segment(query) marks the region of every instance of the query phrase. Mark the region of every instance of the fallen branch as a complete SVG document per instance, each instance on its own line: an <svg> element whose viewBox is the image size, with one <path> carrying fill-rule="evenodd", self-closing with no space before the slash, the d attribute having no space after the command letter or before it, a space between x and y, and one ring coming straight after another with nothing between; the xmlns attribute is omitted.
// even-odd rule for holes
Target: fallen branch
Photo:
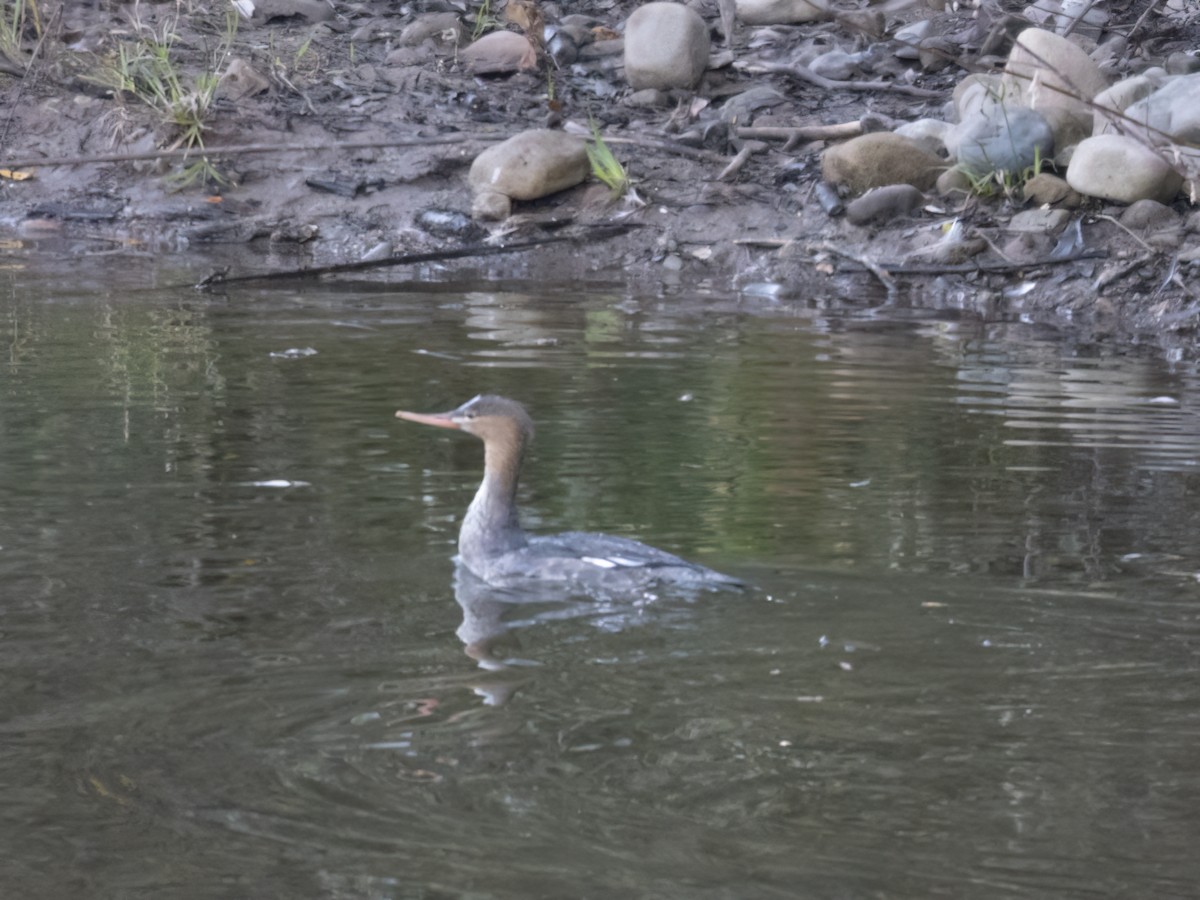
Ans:
<svg viewBox="0 0 1200 900"><path fill-rule="evenodd" d="M717 177L718 182L730 179L741 169L754 153L766 149L766 145L756 141L747 141Z"/></svg>
<svg viewBox="0 0 1200 900"><path fill-rule="evenodd" d="M874 92L883 91L924 98L944 98L945 91L934 91L903 84L881 81L842 81L825 78L811 71L808 67L771 63L749 63L744 68L748 74L772 73L786 75L795 79L809 83L827 90L840 90Z"/></svg>
<svg viewBox="0 0 1200 900"><path fill-rule="evenodd" d="M857 121L828 125L816 125L789 127L758 127L750 126L736 128L736 136L744 139L759 140L809 141L820 140L841 140L855 137L868 132L862 121Z"/></svg>
<svg viewBox="0 0 1200 900"><path fill-rule="evenodd" d="M599 225L589 228L585 233L538 238L501 245L478 244L444 250L394 255L385 258L301 269L285 270L229 277L222 271L215 272L191 287L202 290L234 284L245 284L250 282L316 278L328 275L349 273L402 265L409 265L463 258L501 255L551 244L613 237L641 226L635 223Z"/></svg>
<svg viewBox="0 0 1200 900"><path fill-rule="evenodd" d="M605 135L604 139L606 143L632 145L690 157L699 161L714 163L725 163L725 157L713 151L706 150L676 141L640 137L618 136Z"/></svg>
<svg viewBox="0 0 1200 900"><path fill-rule="evenodd" d="M490 135L454 134L424 137L354 142L341 142L319 145L250 144L221 147L206 146L204 150L188 149L149 151L138 153L118 153L76 157L38 158L29 157L12 160L0 160L0 165L6 168L51 167L63 167L120 162L183 159L194 157L238 156L274 153L301 153L331 150L382 149L397 147L430 146L474 142L488 142L504 140L508 135L500 134Z"/></svg>

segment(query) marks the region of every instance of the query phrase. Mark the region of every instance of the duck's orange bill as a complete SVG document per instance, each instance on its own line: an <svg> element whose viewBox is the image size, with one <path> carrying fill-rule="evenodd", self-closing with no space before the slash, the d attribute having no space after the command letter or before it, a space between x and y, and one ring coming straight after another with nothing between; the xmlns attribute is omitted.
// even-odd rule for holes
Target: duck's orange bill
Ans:
<svg viewBox="0 0 1200 900"><path fill-rule="evenodd" d="M424 414L399 410L394 414L397 418L427 425L456 430L461 430L460 425L451 418L449 413L437 414Z"/></svg>

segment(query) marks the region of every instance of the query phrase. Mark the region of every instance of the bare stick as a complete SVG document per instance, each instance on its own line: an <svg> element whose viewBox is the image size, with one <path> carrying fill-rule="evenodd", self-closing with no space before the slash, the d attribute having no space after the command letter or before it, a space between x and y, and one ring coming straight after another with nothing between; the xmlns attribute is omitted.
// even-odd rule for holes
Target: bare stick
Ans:
<svg viewBox="0 0 1200 900"><path fill-rule="evenodd" d="M119 153L77 157L39 158L28 157L11 160L0 160L4 167L12 168L31 167L62 167L131 161L267 154L272 153L297 153L318 152L326 150L381 149L396 147L429 146L462 143L500 141L508 135L482 135L458 134L358 142L350 142L321 145L301 145L257 144L214 147L153 151L138 153Z"/></svg>
<svg viewBox="0 0 1200 900"><path fill-rule="evenodd" d="M310 279L327 275L348 273L401 265L408 265L471 257L501 255L550 244L574 241L602 239L619 235L639 226L631 223L621 224L608 224L591 227L581 234L544 237L500 245L479 244L429 252L394 255L386 258L300 269L285 270L227 277L221 272L214 273L192 286L199 290L260 281Z"/></svg>
<svg viewBox="0 0 1200 900"><path fill-rule="evenodd" d="M748 139L799 141L822 140L838 140L860 136L867 131L861 121L856 121L829 125L816 125L789 127L740 127L735 130L738 137Z"/></svg>
<svg viewBox="0 0 1200 900"><path fill-rule="evenodd" d="M754 153L764 150L766 145L756 141L747 141L717 177L717 180L722 181L730 179L741 169Z"/></svg>
<svg viewBox="0 0 1200 900"><path fill-rule="evenodd" d="M933 91L912 86L881 81L841 81L829 79L812 72L808 67L769 63L753 63L744 67L749 74L770 73L787 75L798 80L807 82L827 90L840 90L874 92L884 91L925 98L941 98L945 96L945 91Z"/></svg>

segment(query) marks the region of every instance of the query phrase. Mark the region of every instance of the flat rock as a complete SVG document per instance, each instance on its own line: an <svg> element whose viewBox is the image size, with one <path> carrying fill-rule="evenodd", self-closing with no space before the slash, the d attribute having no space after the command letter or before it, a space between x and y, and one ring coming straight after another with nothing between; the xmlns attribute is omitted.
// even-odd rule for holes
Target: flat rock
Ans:
<svg viewBox="0 0 1200 900"><path fill-rule="evenodd" d="M1183 178L1157 153L1134 138L1116 134L1104 134L1087 138L1077 146L1067 170L1067 180L1070 186L1082 194L1123 203L1132 203L1142 199L1153 199L1167 203L1178 193Z"/></svg>
<svg viewBox="0 0 1200 900"><path fill-rule="evenodd" d="M625 77L633 90L654 89L692 88L697 84L708 65L710 48L709 31L700 15L689 7L672 2L652 2L638 8L629 18L626 24L624 47Z"/></svg>
<svg viewBox="0 0 1200 900"><path fill-rule="evenodd" d="M894 184L873 189L853 200L846 206L846 219L852 224L861 226L873 223L882 223L904 216L921 207L925 200L923 192L908 184Z"/></svg>
<svg viewBox="0 0 1200 900"><path fill-rule="evenodd" d="M821 21L831 16L829 0L736 0L737 20L753 25L788 24Z"/></svg>
<svg viewBox="0 0 1200 900"><path fill-rule="evenodd" d="M1120 216L1119 221L1132 230L1146 232L1177 228L1182 228L1183 218L1170 207L1151 199L1144 199L1131 204Z"/></svg>
<svg viewBox="0 0 1200 900"><path fill-rule="evenodd" d="M1051 127L1043 116L1035 110L1024 107L995 106L982 111L958 126L957 161L965 169L977 177L999 171L1018 173L1033 166L1037 160L1050 160L1054 154L1054 137Z"/></svg>
<svg viewBox="0 0 1200 900"><path fill-rule="evenodd" d="M1093 114L1089 103L1096 94L1108 87L1107 79L1092 59L1078 46L1065 38L1039 28L1029 28L1019 35L1011 51L1004 71L1005 97L1037 110L1049 107L1060 107L1090 126Z"/></svg>
<svg viewBox="0 0 1200 900"><path fill-rule="evenodd" d="M890 132L877 132L859 136L830 147L825 151L822 161L823 176L826 181L847 186L852 193L860 194L874 187L898 184L909 184L923 191L931 188L947 164L935 155L928 152L913 140Z"/></svg>
<svg viewBox="0 0 1200 900"><path fill-rule="evenodd" d="M503 218L508 214L509 200L534 200L581 183L590 172L585 140L559 131L536 129L520 133L499 144L488 148L478 155L470 168L468 180L477 197L472 212L479 218Z"/></svg>
<svg viewBox="0 0 1200 900"><path fill-rule="evenodd" d="M1069 222L1071 213L1064 209L1027 209L1014 214L1005 229L1011 232L1042 234L1057 234L1063 230Z"/></svg>

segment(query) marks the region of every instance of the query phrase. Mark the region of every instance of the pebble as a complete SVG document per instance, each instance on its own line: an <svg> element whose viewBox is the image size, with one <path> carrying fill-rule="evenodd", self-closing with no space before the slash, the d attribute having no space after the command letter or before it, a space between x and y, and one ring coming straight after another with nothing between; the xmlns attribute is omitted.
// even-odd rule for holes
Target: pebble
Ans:
<svg viewBox="0 0 1200 900"><path fill-rule="evenodd" d="M977 176L999 171L1019 173L1033 166L1037 160L1050 160L1054 153L1054 135L1045 118L1035 110L1024 107L995 106L962 123L958 128L957 161L962 167Z"/></svg>
<svg viewBox="0 0 1200 900"><path fill-rule="evenodd" d="M692 88L697 84L708 65L710 49L709 33L705 22L696 11L679 3L665 2L652 2L638 8L629 18L626 24L624 47L625 78L634 90L652 89Z"/></svg>
<svg viewBox="0 0 1200 900"><path fill-rule="evenodd" d="M846 206L846 219L852 224L861 226L873 223L883 223L909 214L914 210L920 208L925 201L923 192L908 184L894 184L873 189L852 201Z"/></svg>
<svg viewBox="0 0 1200 900"><path fill-rule="evenodd" d="M1167 203L1177 194L1183 180L1163 158L1136 139L1118 134L1102 134L1085 139L1076 148L1066 174L1069 185L1082 194L1123 203L1131 203L1143 199L1154 199Z"/></svg>
<svg viewBox="0 0 1200 900"><path fill-rule="evenodd" d="M859 136L828 148L823 155L822 170L824 179L833 183L846 185L853 194L860 194L874 187L904 183L922 190L931 188L946 165L939 157L924 150L915 141L890 132L876 132Z"/></svg>
<svg viewBox="0 0 1200 900"><path fill-rule="evenodd" d="M473 162L467 179L477 196L472 211L476 218L499 219L507 216L511 208L510 199L531 200L549 195L581 183L590 171L585 142L581 138L558 131L536 129L520 133L481 152Z"/></svg>
<svg viewBox="0 0 1200 900"><path fill-rule="evenodd" d="M1042 172L1027 180L1023 187L1023 196L1025 201L1036 205L1059 204L1068 208L1078 207L1082 203L1082 198L1063 178L1048 172Z"/></svg>
<svg viewBox="0 0 1200 900"><path fill-rule="evenodd" d="M972 191L972 184L970 178L958 167L948 169L940 174L936 181L936 191L941 196L950 196L968 194Z"/></svg>
<svg viewBox="0 0 1200 900"><path fill-rule="evenodd" d="M754 25L791 24L821 21L830 17L829 0L736 0L737 19L744 23Z"/></svg>

